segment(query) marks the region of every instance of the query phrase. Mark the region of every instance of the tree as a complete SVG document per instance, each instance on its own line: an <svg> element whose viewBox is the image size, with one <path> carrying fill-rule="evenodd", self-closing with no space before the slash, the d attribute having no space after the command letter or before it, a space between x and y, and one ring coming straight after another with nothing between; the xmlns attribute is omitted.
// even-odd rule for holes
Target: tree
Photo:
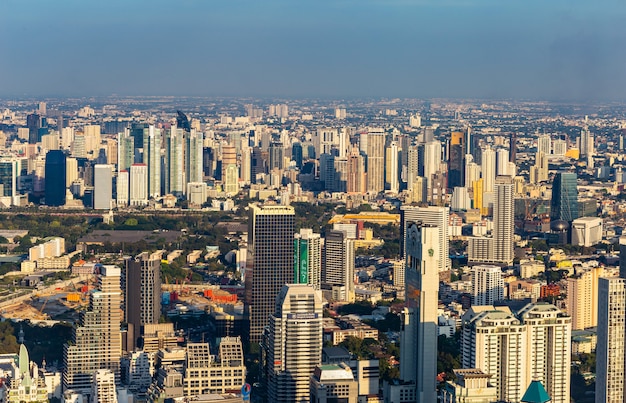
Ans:
<svg viewBox="0 0 626 403"><path fill-rule="evenodd" d="M0 354L18 353L19 346L17 340L14 334L14 329L8 321L0 322Z"/></svg>

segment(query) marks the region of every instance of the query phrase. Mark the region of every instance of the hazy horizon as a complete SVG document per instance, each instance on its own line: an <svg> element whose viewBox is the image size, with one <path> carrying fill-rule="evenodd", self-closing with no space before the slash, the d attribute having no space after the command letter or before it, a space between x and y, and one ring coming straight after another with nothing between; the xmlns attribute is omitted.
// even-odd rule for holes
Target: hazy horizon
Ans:
<svg viewBox="0 0 626 403"><path fill-rule="evenodd" d="M569 0L510 2L491 0L371 0L305 1L269 0L265 2L209 0L106 2L2 0L0 6L0 97L75 96L169 96L289 98L382 98L517 99L571 101L609 101L626 99L622 90L626 85L625 25L626 5L616 0L598 1Z"/></svg>

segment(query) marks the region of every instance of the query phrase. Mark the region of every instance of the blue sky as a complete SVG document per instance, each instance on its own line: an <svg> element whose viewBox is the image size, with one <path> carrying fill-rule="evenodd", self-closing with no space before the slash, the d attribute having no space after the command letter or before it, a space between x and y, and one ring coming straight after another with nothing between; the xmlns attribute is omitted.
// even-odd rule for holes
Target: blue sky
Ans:
<svg viewBox="0 0 626 403"><path fill-rule="evenodd" d="M524 1L490 0L301 0L168 0L91 1L61 0L0 0L0 96L99 95L151 95L325 97L508 98L561 100L623 100L626 86L626 2L615 0L528 0Z"/></svg>

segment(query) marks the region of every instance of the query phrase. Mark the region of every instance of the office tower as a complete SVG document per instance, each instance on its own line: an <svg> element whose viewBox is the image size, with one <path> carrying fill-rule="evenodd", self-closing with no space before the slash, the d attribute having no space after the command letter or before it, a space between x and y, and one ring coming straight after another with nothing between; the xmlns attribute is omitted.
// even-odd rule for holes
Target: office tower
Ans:
<svg viewBox="0 0 626 403"><path fill-rule="evenodd" d="M313 229L300 229L300 233L294 234L294 270L293 283L302 284L308 284L316 290L321 290L321 282L322 250L320 234L313 233Z"/></svg>
<svg viewBox="0 0 626 403"><path fill-rule="evenodd" d="M439 273L437 269L440 265L438 261L440 257L439 251L440 247L439 232L436 226L413 222L408 223L405 241L406 245L406 266L405 270L406 286L406 307L403 313L403 320L401 326L401 341L400 376L404 381L415 383L417 403L436 402L437 342L437 318Z"/></svg>
<svg viewBox="0 0 626 403"><path fill-rule="evenodd" d="M382 129L375 129L369 128L367 135L367 146L366 150L367 158L367 192L378 193L384 190L384 156L385 134Z"/></svg>
<svg viewBox="0 0 626 403"><path fill-rule="evenodd" d="M221 150L222 172L222 181L225 181L226 175L226 171L228 167L233 166L237 167L237 151L235 146L230 144L221 144Z"/></svg>
<svg viewBox="0 0 626 403"><path fill-rule="evenodd" d="M483 309L473 307L466 315L462 332L462 362L463 368L477 368L488 374L492 375L490 382L497 390L497 401L519 402L530 380L526 380L526 359L528 347L526 340L526 327L506 308L483 307Z"/></svg>
<svg viewBox="0 0 626 403"><path fill-rule="evenodd" d="M365 164L363 156L360 155L358 148L353 147L348 155L347 168L347 176L346 191L349 193L365 193L366 189L366 183Z"/></svg>
<svg viewBox="0 0 626 403"><path fill-rule="evenodd" d="M117 176L116 187L116 203L118 207L123 207L129 205L129 172L126 170L124 170L119 172Z"/></svg>
<svg viewBox="0 0 626 403"><path fill-rule="evenodd" d="M430 190L432 188L433 176L439 169L440 165L442 161L442 149L440 141L432 141L425 144L423 148L424 158L419 160L421 165L421 161L424 161L423 166L423 173L420 172L420 176L422 176L427 180L427 186Z"/></svg>
<svg viewBox="0 0 626 403"><path fill-rule="evenodd" d="M352 403L357 403L358 399L358 384L355 380L351 368L344 363L319 366L315 367L314 372L310 380L311 402L320 403L331 403L335 402Z"/></svg>
<svg viewBox="0 0 626 403"><path fill-rule="evenodd" d="M87 158L86 142L84 134L82 132L78 132L75 136L70 148L71 150L71 155L76 158Z"/></svg>
<svg viewBox="0 0 626 403"><path fill-rule="evenodd" d="M526 381L540 381L544 386L550 397L552 403L570 403L571 344L571 318L563 314L560 309L549 303L532 303L527 305L518 312L518 316L527 329L526 334L527 355L525 359L527 364Z"/></svg>
<svg viewBox="0 0 626 403"><path fill-rule="evenodd" d="M292 146L292 159L295 163L297 168L302 168L303 158L303 151L302 144L300 143L294 143Z"/></svg>
<svg viewBox="0 0 626 403"><path fill-rule="evenodd" d="M539 136L537 139L537 153L541 152L545 155L550 155L552 152L551 136L549 135L544 135L546 134Z"/></svg>
<svg viewBox="0 0 626 403"><path fill-rule="evenodd" d="M153 253L145 252L135 256L126 258L124 270L122 277L122 291L125 295L124 302L125 320L128 324L128 351L135 350L137 338L142 334L142 327L147 324L155 324L159 322L161 311L161 264L162 250Z"/></svg>
<svg viewBox="0 0 626 403"><path fill-rule="evenodd" d="M562 139L556 139L554 140L553 149L553 154L556 156L563 156L566 154L567 150L567 141Z"/></svg>
<svg viewBox="0 0 626 403"><path fill-rule="evenodd" d="M502 148L496 149L496 176L513 176L509 171L509 150Z"/></svg>
<svg viewBox="0 0 626 403"><path fill-rule="evenodd" d="M173 126L166 137L165 142L165 170L164 174L165 178L165 193L177 196L182 196L185 190L184 139L185 134L182 128Z"/></svg>
<svg viewBox="0 0 626 403"><path fill-rule="evenodd" d="M456 211L462 211L471 209L471 201L468 193L468 189L464 187L454 187L453 192L450 204L451 210Z"/></svg>
<svg viewBox="0 0 626 403"><path fill-rule="evenodd" d="M127 128L124 132L117 135L118 150L117 161L117 168L118 172L129 169L134 162L134 137L131 136L131 131Z"/></svg>
<svg viewBox="0 0 626 403"><path fill-rule="evenodd" d="M333 187L334 191L338 192L345 193L347 189L348 171L348 162L347 158L335 157L334 164L334 180Z"/></svg>
<svg viewBox="0 0 626 403"><path fill-rule="evenodd" d="M400 211L401 215L401 252L403 257L406 257L406 246L405 242L408 226L410 222L421 222L438 228L438 239L439 247L437 250L439 255L436 261L438 265L438 271L445 271L451 269L451 262L449 256L449 239L448 235L449 215L449 208L432 206L424 207L402 206Z"/></svg>
<svg viewBox="0 0 626 403"><path fill-rule="evenodd" d="M483 189L485 193L492 192L494 191L495 180L496 176L496 156L495 151L488 146L487 148L482 150L482 155L481 174L484 181L484 185Z"/></svg>
<svg viewBox="0 0 626 403"><path fill-rule="evenodd" d="M240 168L239 173L241 182L245 184L251 184L251 148L246 145L242 147L241 151L240 162Z"/></svg>
<svg viewBox="0 0 626 403"><path fill-rule="evenodd" d="M42 126L42 120L40 115L36 114L28 114L27 117L27 126L29 131L28 144L36 144L39 140L39 131Z"/></svg>
<svg viewBox="0 0 626 403"><path fill-rule="evenodd" d="M335 190L334 188L335 180L335 168L334 164L335 160L335 156L328 154L321 154L319 161L319 175L320 181L323 185L324 189L331 192Z"/></svg>
<svg viewBox="0 0 626 403"><path fill-rule="evenodd" d="M479 180L481 175L480 170L480 166L474 162L471 154L466 154L465 178L465 187L469 189L474 189L474 182Z"/></svg>
<svg viewBox="0 0 626 403"><path fill-rule="evenodd" d="M107 138L105 141L107 161L105 162L108 164L114 165L118 162L118 158L117 139Z"/></svg>
<svg viewBox="0 0 626 403"><path fill-rule="evenodd" d="M322 342L322 320L323 312L320 292L307 285L301 284L285 284L276 297L275 311L269 318L269 325L263 339L263 347L266 354L266 368L268 399L272 402L304 402L309 400L310 392L310 378L314 373L315 367L321 364Z"/></svg>
<svg viewBox="0 0 626 403"><path fill-rule="evenodd" d="M96 164L94 167L94 193L93 208L107 210L112 208L112 176L113 166L105 164Z"/></svg>
<svg viewBox="0 0 626 403"><path fill-rule="evenodd" d="M483 305L492 305L496 302L504 299L504 282L502 276L502 271L500 267L494 266L475 266L471 268L472 278L472 305L482 306Z"/></svg>
<svg viewBox="0 0 626 403"><path fill-rule="evenodd" d="M66 157L64 152L60 150L53 150L46 153L45 164L45 195L46 205L57 207L65 204L66 192Z"/></svg>
<svg viewBox="0 0 626 403"><path fill-rule="evenodd" d="M142 162L147 167L147 172L148 197L156 198L161 196L161 144L162 140L161 137L162 133L161 129L155 127L150 125L148 129L144 130L143 143L143 158ZM132 178L132 167L131 170L131 188L133 187Z"/></svg>
<svg viewBox="0 0 626 403"><path fill-rule="evenodd" d="M338 140L339 158L346 158L348 151L350 147L350 139L352 131L352 128L347 127L343 127L339 129Z"/></svg>
<svg viewBox="0 0 626 403"><path fill-rule="evenodd" d="M322 271L321 282L324 289L331 290L331 300L353 302L355 297L354 284L354 240L349 238L346 231L340 230L331 230L326 233L323 250L322 263Z"/></svg>
<svg viewBox="0 0 626 403"><path fill-rule="evenodd" d="M531 167L530 178L530 184L536 184L548 180L548 176L549 160L547 155L542 152L537 152L535 159L535 164Z"/></svg>
<svg viewBox="0 0 626 403"><path fill-rule="evenodd" d="M83 130L85 141L85 149L88 154L95 155L98 151L100 147L101 141L101 130L100 125L84 125Z"/></svg>
<svg viewBox="0 0 626 403"><path fill-rule="evenodd" d="M514 187L513 178L509 176L498 176L495 181L495 195L496 199L494 205L493 218L494 226L493 231L494 251L494 261L511 265L514 257Z"/></svg>
<svg viewBox="0 0 626 403"><path fill-rule="evenodd" d="M385 188L396 194L399 190L399 154L398 145L396 141L392 141L390 145L386 150L385 179L386 184Z"/></svg>
<svg viewBox="0 0 626 403"><path fill-rule="evenodd" d="M184 396L196 396L206 394L222 394L234 391L240 391L245 382L246 370L241 340L237 337L223 337L220 343L217 359L211 355L208 343L188 343L185 361L183 386Z"/></svg>
<svg viewBox="0 0 626 403"><path fill-rule="evenodd" d="M331 150L339 146L339 136L338 129L334 128L319 128L313 137L313 141L317 155L327 154L331 154Z"/></svg>
<svg viewBox="0 0 626 403"><path fill-rule="evenodd" d="M96 265L97 288L90 296L89 309L81 315L80 322L74 329L71 342L64 345L64 363L63 384L64 390L72 389L82 393L89 394L94 373L100 369L108 369L119 379L120 370L121 344L120 326L121 322L120 279L120 268L110 265Z"/></svg>
<svg viewBox="0 0 626 403"><path fill-rule="evenodd" d="M566 312L572 319L572 330L581 330L597 326L598 321L597 317L598 309L598 294L599 278L604 275L604 268L600 267L596 267L576 273L578 275L566 278Z"/></svg>
<svg viewBox="0 0 626 403"><path fill-rule="evenodd" d="M554 220L563 220L571 223L574 219L579 218L578 205L577 177L576 173L570 172L558 172L555 177L553 182L551 204L550 203L551 213L551 218Z"/></svg>
<svg viewBox="0 0 626 403"><path fill-rule="evenodd" d="M140 206L148 204L148 169L145 164L135 163L130 166L129 183L129 197L131 206Z"/></svg>
<svg viewBox="0 0 626 403"><path fill-rule="evenodd" d="M452 132L449 144L448 173L448 188L451 189L464 186L465 182L464 173L465 175L465 163L464 159L465 153L465 141L463 132Z"/></svg>
<svg viewBox="0 0 626 403"><path fill-rule="evenodd" d="M284 169L284 148L282 143L278 142L271 142L269 148L269 169L271 170L276 168L279 169Z"/></svg>
<svg viewBox="0 0 626 403"><path fill-rule="evenodd" d="M626 378L626 356L625 341L626 326L624 320L626 316L626 278L599 278L598 320L596 355L596 380L595 403L614 402L624 402L626 398L626 392L624 382Z"/></svg>
<svg viewBox="0 0 626 403"><path fill-rule="evenodd" d="M105 369L99 369L94 373L91 388L91 402L96 403L117 403L118 401L117 397L115 375L112 371Z"/></svg>
<svg viewBox="0 0 626 403"><path fill-rule="evenodd" d="M594 155L595 151L594 136L590 133L589 128L585 126L581 131L580 138L580 152L581 156L589 157Z"/></svg>
<svg viewBox="0 0 626 403"><path fill-rule="evenodd" d="M247 317L250 322L250 341L257 344L260 340L263 328L267 325L268 318L274 310L276 297L284 284L291 283L293 279L294 236L295 214L293 207L287 206L250 204L250 209L248 251L245 277L246 297L246 304L245 308Z"/></svg>
<svg viewBox="0 0 626 403"><path fill-rule="evenodd" d="M9 207L13 205L19 205L19 198L18 181L21 176L25 176L27 169L26 159L24 159L9 157L0 157L0 197L2 205Z"/></svg>
<svg viewBox="0 0 626 403"><path fill-rule="evenodd" d="M59 134L55 132L54 132L50 134L43 135L41 139L41 148L48 151L51 150L56 150L60 149L60 141Z"/></svg>
<svg viewBox="0 0 626 403"><path fill-rule="evenodd" d="M407 153L407 164L406 179L407 189L412 190L416 179L419 175L418 169L419 163L419 158L418 147L415 145L409 145Z"/></svg>

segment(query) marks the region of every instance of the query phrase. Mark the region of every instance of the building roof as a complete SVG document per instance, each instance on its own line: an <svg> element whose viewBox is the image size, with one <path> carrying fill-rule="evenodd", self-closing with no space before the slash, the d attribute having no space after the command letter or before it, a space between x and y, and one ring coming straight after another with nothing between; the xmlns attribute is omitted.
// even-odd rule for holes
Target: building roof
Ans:
<svg viewBox="0 0 626 403"><path fill-rule="evenodd" d="M543 386L539 380L532 381L521 400L521 402L528 403L545 403L550 401L551 399Z"/></svg>

